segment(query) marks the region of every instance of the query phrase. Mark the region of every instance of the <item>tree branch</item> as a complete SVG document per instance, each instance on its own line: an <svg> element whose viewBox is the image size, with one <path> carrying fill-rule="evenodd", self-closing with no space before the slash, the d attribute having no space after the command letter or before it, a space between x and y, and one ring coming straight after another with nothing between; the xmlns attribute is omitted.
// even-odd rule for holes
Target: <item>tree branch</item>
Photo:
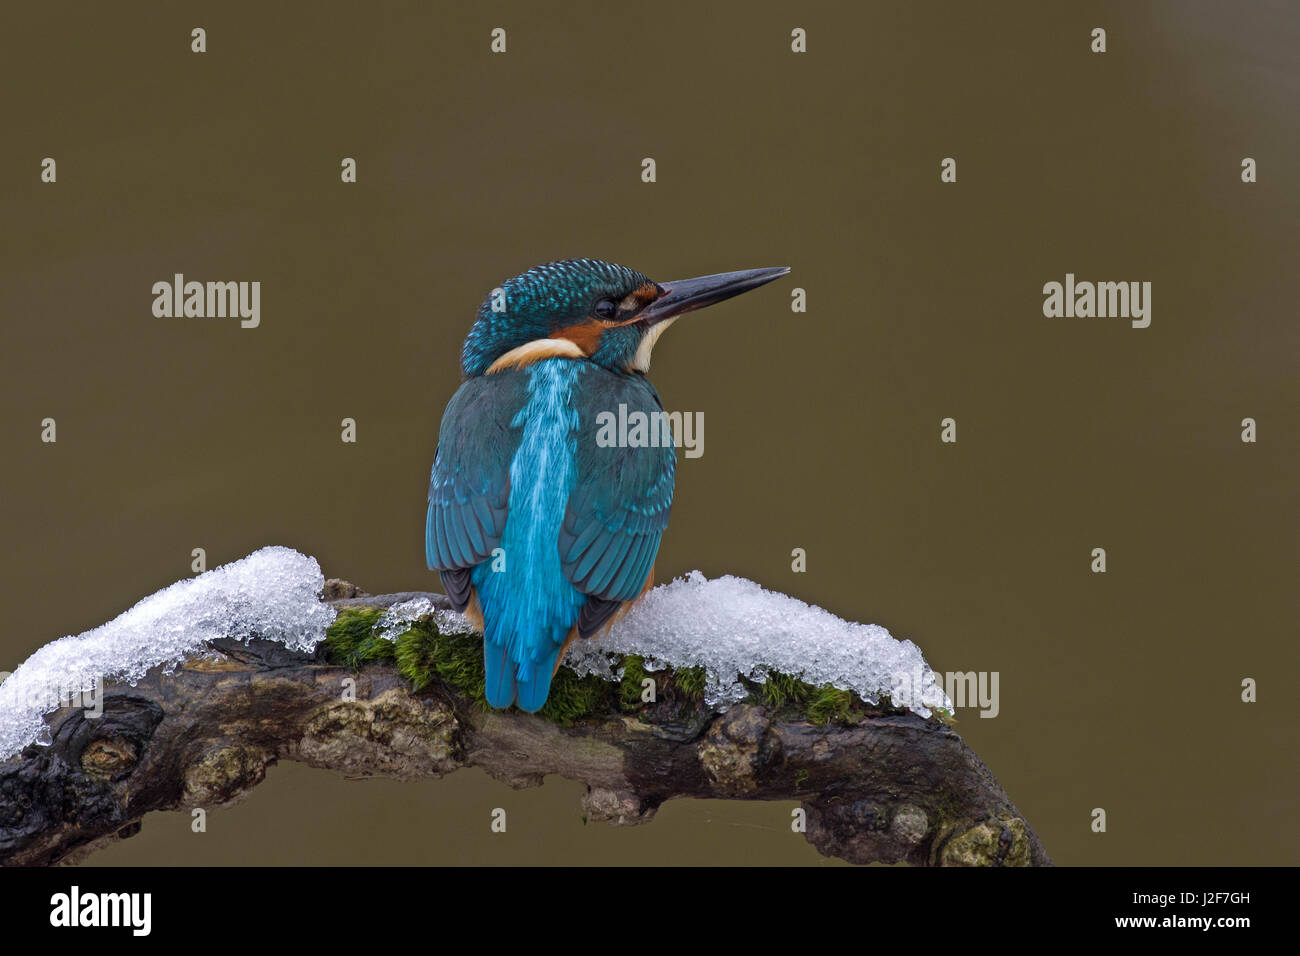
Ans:
<svg viewBox="0 0 1300 956"><path fill-rule="evenodd" d="M663 802L675 797L799 800L806 815L806 837L821 853L858 863L903 861L920 865L1051 865L1036 834L985 766L956 733L937 720L859 705L851 722L820 725L757 702L743 702L719 715L667 687L663 698L632 713L616 706L563 726L531 714L487 711L454 685L435 679L417 692L393 664L368 664L356 669L329 662L324 644L313 656L289 651L277 642L222 640L211 658L191 659L169 676L156 669L136 686L107 686L102 718L69 707L50 717L53 745L31 747L0 765L0 860L9 865L44 865L78 859L107 842L136 833L146 812L218 806L236 799L261 782L269 764L286 759L347 774L419 779L476 765L512 787L537 786L551 772L587 784L582 806L591 817L620 825L647 822ZM339 608L382 607L417 596L447 607L441 594L366 596L349 584L328 581L326 595ZM342 695L347 678L355 680L355 700Z"/></svg>

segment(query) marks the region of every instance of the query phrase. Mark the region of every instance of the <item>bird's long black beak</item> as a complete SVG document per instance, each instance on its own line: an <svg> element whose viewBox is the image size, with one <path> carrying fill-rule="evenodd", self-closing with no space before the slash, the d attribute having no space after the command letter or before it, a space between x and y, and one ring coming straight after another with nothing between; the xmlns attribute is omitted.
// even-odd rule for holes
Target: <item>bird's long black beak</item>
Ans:
<svg viewBox="0 0 1300 956"><path fill-rule="evenodd" d="M684 313L712 305L756 288L790 272L789 267L773 267L724 273L660 283L666 291L662 296L647 306L637 317L649 326Z"/></svg>

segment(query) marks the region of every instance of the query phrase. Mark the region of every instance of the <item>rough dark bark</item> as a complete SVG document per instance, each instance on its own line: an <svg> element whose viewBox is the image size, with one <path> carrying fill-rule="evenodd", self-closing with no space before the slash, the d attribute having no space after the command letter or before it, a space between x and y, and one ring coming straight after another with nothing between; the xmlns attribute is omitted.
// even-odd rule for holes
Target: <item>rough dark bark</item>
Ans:
<svg viewBox="0 0 1300 956"><path fill-rule="evenodd" d="M921 865L1051 865L1037 836L981 761L951 728L910 714L885 714L848 727L784 720L755 704L739 703L721 715L664 705L633 717L618 712L565 727L520 712L485 712L448 687L436 685L415 694L393 667L372 665L355 672L265 641L220 641L217 659L194 659L168 676L155 669L139 685L106 687L103 717L89 720L81 710L67 709L51 717L53 745L31 747L0 765L0 862L10 865L43 865L78 859L107 842L136 833L147 811L216 806L234 800L263 780L266 766L282 758L344 773L416 779L477 765L513 787L540 785L545 774L555 773L587 784L584 808L591 818L622 824L647 822L661 803L677 796L801 801L806 814L806 837L821 853L859 863L904 861ZM388 605L416 595L364 596L346 583L331 581L325 594L340 606ZM343 680L356 679L355 703L342 700Z"/></svg>

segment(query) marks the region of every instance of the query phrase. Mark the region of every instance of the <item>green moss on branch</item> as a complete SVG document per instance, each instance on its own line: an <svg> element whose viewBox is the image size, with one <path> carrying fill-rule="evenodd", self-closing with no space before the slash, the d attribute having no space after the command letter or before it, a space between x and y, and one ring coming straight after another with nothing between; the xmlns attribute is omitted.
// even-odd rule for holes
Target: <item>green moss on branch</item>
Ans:
<svg viewBox="0 0 1300 956"><path fill-rule="evenodd" d="M384 610L380 608L342 608L327 634L324 651L329 662L356 669L371 663L394 664L416 691L439 681L486 710L481 636L474 633L441 633L431 616L415 621L393 641L380 635L377 626ZM642 700L646 677L655 680L655 700L667 699L696 709L702 706L707 674L701 666L647 672L643 656L631 654L611 659L611 667L622 677L610 682L595 674L583 676L563 665L556 674L548 701L539 714L563 727L596 714L638 713L650 704ZM854 724L866 716L890 710L887 700L880 707L867 704L851 692L827 685L815 686L791 675L773 672L763 682L744 680L751 700L786 718L805 719L817 724Z"/></svg>

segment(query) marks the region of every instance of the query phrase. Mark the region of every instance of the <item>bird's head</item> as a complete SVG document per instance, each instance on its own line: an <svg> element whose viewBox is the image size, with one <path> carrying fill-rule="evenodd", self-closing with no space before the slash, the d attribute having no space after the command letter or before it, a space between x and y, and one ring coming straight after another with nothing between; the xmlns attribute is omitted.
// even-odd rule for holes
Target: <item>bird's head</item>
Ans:
<svg viewBox="0 0 1300 956"><path fill-rule="evenodd" d="M659 283L628 267L592 259L572 259L540 265L503 283L487 297L463 346L462 371L467 378L524 365L543 357L585 358L612 370L644 372L649 368L651 353L658 338L680 315L733 297L787 273L788 267L758 269Z"/></svg>

